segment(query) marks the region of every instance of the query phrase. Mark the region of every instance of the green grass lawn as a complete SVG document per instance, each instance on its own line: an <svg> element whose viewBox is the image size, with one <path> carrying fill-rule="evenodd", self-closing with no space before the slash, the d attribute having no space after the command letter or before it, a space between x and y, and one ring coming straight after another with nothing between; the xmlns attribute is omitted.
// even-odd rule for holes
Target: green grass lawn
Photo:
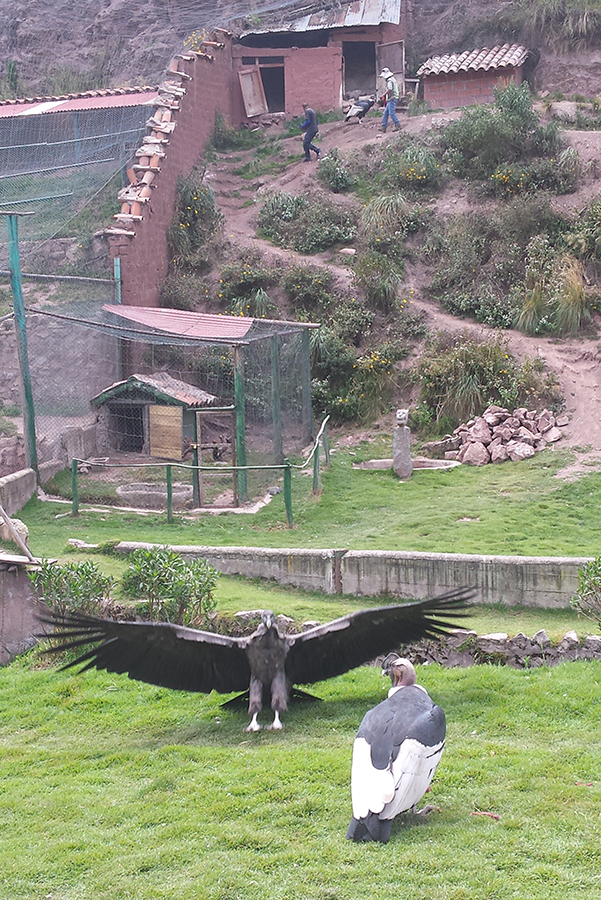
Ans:
<svg viewBox="0 0 601 900"><path fill-rule="evenodd" d="M378 669L365 667L312 688L324 702L292 705L281 733L244 734L246 714L221 710L222 697L177 693L94 671L81 676L32 667L23 659L0 671L0 767L3 789L0 799L0 895L13 900L249 900L387 900L392 896L414 900L560 900L577 890L588 900L601 897L601 760L598 749L601 709L601 662L573 663L526 672L488 666L448 671L434 665L419 669L419 679L448 714L447 746L427 801L438 807L424 823L397 818L389 845L354 845L344 838L350 815L350 762L354 734L365 711L383 697L384 680Z"/></svg>
<svg viewBox="0 0 601 900"><path fill-rule="evenodd" d="M547 450L519 464L490 465L481 468L459 467L449 470L415 470L409 482L401 482L389 471L353 470L352 464L390 451L383 441L377 446L365 442L350 450L332 453L332 466L323 472L323 492L315 497L311 491L312 478L295 472L293 479L293 529L287 529L283 494L277 494L269 505L254 515L208 515L195 519L178 518L168 525L166 515L140 516L131 513L81 511L79 518L68 516L69 506L31 500L19 514L30 528L30 547L37 556L64 557L68 538L78 538L93 543L125 539L181 544L405 550L541 556L595 556L601 553L601 474L593 473L571 483L554 476L573 457L567 450Z"/></svg>

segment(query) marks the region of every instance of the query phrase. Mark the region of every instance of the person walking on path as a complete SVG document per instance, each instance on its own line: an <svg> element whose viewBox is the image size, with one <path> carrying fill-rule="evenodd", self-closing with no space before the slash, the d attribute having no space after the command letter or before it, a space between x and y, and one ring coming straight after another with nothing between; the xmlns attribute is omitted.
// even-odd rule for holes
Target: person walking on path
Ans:
<svg viewBox="0 0 601 900"><path fill-rule="evenodd" d="M389 68L385 67L379 76L386 79L386 92L385 96L386 104L383 115L381 126L382 132L386 133L389 118L391 118L397 131L402 127L396 113L396 105L400 95L398 84L392 72Z"/></svg>
<svg viewBox="0 0 601 900"><path fill-rule="evenodd" d="M301 126L301 130L305 132L303 140L303 149L305 154L304 161L309 163L311 159L310 154L311 149L316 155L316 159L320 157L321 150L312 144L312 141L317 134L319 129L316 112L305 103L302 104L305 115L305 120Z"/></svg>

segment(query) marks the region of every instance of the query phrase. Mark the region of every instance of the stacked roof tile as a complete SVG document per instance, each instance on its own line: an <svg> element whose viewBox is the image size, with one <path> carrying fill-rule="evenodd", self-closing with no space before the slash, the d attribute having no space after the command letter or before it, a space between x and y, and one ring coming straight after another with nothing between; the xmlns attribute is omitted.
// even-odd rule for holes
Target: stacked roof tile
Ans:
<svg viewBox="0 0 601 900"><path fill-rule="evenodd" d="M424 76L456 73L462 71L486 70L513 67L517 67L523 64L529 53L528 49L518 44L507 44L486 48L465 51L461 53L430 57L418 70L417 75Z"/></svg>

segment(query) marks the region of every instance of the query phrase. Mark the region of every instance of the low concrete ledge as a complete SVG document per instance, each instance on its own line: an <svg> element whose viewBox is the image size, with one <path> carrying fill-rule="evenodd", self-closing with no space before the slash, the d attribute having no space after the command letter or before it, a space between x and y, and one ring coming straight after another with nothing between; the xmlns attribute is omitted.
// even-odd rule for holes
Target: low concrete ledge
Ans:
<svg viewBox="0 0 601 900"><path fill-rule="evenodd" d="M32 468L27 468L0 478L0 503L10 517L20 510L28 501L36 491L37 485L36 473Z"/></svg>
<svg viewBox="0 0 601 900"><path fill-rule="evenodd" d="M280 584L332 594L375 596L386 594L402 598L419 599L436 595L461 586L473 586L476 590L475 602L553 608L567 608L578 587L579 571L591 558L493 556L392 551L351 551L327 549L311 550L237 547L177 546L171 548L188 558L206 558L219 572L274 580ZM141 547L149 548L158 544L131 542L121 542L116 548L124 554Z"/></svg>
<svg viewBox="0 0 601 900"><path fill-rule="evenodd" d="M368 596L387 594L418 599L436 595L461 586L473 586L478 591L474 602L559 608L568 608L571 596L577 591L579 571L591 558L494 556L413 552L369 551L348 551L341 561L342 593Z"/></svg>
<svg viewBox="0 0 601 900"><path fill-rule="evenodd" d="M216 547L171 545L171 549L188 558L204 558L219 571L225 574L234 574L275 580L279 584L292 586L307 590L316 590L328 593L339 593L341 589L340 572L340 558L344 551L327 550L281 549L242 547ZM127 553L139 548L149 548L157 544L137 542L120 542L115 549Z"/></svg>

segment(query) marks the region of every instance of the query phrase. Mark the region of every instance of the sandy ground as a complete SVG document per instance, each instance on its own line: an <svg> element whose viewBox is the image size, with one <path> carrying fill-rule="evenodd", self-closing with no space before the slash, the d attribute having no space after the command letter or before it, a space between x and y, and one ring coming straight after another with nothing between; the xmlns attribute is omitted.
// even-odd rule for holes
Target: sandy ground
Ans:
<svg viewBox="0 0 601 900"><path fill-rule="evenodd" d="M565 444L575 448L576 463L566 475L601 467L601 346L598 337L559 339L526 336L516 331L506 331L510 349L517 358L540 356L556 374L564 394L570 423L566 429ZM215 191L225 219L225 232L231 243L240 247L255 247L270 257L293 262L311 262L330 266L342 283L348 282L349 272L343 256L328 253L306 258L292 252L279 249L255 237L255 224L261 195L266 191L281 190L295 194L308 193L317 190L316 163L304 164L300 138L286 141L288 153L298 149L299 163L291 166L280 176L260 178L250 183L234 176L232 170L244 160L244 154L232 154L232 160L222 157L208 169L207 178ZM597 160L601 152L601 132L568 131L565 136L579 152L583 170L582 182L578 192L553 199L553 203L564 212L581 212L590 200L601 193L601 179L597 173ZM320 127L321 147L325 151L336 146L341 154L367 145L394 139L394 132L384 135L378 130L379 118L370 118L364 124L326 123ZM471 331L484 335L492 330L448 315L421 293L423 279L418 268L407 266L406 290L412 289L415 307L423 310L431 329L449 331ZM471 198L467 187L454 185L432 203L439 215L451 215L471 209L482 209L482 203ZM403 130L410 134L417 134L442 125L459 115L462 111L452 111L444 114L433 114L403 119Z"/></svg>

